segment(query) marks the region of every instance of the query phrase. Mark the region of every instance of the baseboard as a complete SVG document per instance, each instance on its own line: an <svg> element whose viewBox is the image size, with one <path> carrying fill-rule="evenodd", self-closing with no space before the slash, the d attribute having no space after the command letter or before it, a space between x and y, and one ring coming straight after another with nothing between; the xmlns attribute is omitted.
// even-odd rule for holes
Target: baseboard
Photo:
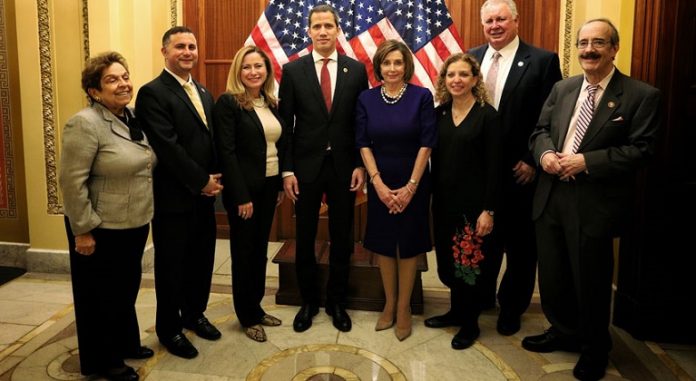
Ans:
<svg viewBox="0 0 696 381"><path fill-rule="evenodd" d="M56 250L32 248L27 244L4 242L0 242L0 265L22 268L30 272L69 274L70 270L69 255L67 250ZM153 270L154 266L154 246L150 243L145 248L142 262L143 272L149 272Z"/></svg>
<svg viewBox="0 0 696 381"><path fill-rule="evenodd" d="M5 242L0 242L0 266L4 266L15 267L25 269L27 268L26 257L26 253L30 246L30 245L25 243Z"/></svg>

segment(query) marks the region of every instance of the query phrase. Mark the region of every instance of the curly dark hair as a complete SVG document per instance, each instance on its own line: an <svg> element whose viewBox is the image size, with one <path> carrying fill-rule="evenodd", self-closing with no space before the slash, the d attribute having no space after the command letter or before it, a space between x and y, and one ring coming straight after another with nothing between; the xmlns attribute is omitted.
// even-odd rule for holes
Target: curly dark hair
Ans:
<svg viewBox="0 0 696 381"><path fill-rule="evenodd" d="M115 63L119 63L125 68L128 73L129 69L126 60L120 53L113 51L109 51L90 58L86 61L85 66L82 72L81 79L82 88L87 95L91 105L95 101L89 93L89 89L101 90L101 79L103 71Z"/></svg>
<svg viewBox="0 0 696 381"><path fill-rule="evenodd" d="M480 66L477 60L473 55L466 53L457 53L447 58L443 64L441 69L438 75L436 87L436 98L439 103L448 103L452 98L446 87L445 82L448 67L452 64L459 61L469 64L471 68L472 76L478 78L478 82L471 90L474 97L480 105L484 105L489 99L480 70Z"/></svg>

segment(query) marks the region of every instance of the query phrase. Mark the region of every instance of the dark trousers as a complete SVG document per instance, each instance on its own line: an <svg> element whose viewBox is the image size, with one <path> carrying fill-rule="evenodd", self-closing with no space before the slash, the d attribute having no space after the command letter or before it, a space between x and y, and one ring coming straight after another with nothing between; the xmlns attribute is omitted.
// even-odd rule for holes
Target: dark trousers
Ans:
<svg viewBox="0 0 696 381"><path fill-rule="evenodd" d="M531 209L533 193L535 185L531 184L523 186L513 183L510 179L510 183L506 184L504 201L501 208L496 212L494 224L495 241L492 245L490 259L492 266L492 271L497 275L500 271L503 255L507 258L506 268L497 292L497 297L502 311L511 315L522 315L529 307L534 290L536 280L537 252L534 223L531 218ZM495 304L497 282L498 276L488 278L485 288L486 295L485 303L489 305Z"/></svg>
<svg viewBox="0 0 696 381"><path fill-rule="evenodd" d="M125 353L136 351L140 346L140 334L135 307L141 279L141 261L149 229L148 225L130 229L117 230L96 228L91 231L96 243L94 254L87 256L75 252L75 239L66 216L65 220L69 249L71 274L81 373L87 375L122 366Z"/></svg>
<svg viewBox="0 0 696 381"><path fill-rule="evenodd" d="M230 227L230 244L232 263L232 288L234 308L240 323L244 328L260 323L265 313L260 304L265 293L265 287L268 241L275 211L278 192L278 176L266 178L264 186L261 191L250 194L253 205L253 213L252 218L245 220L238 216L237 204L227 210Z"/></svg>
<svg viewBox="0 0 696 381"><path fill-rule="evenodd" d="M484 254L484 259L479 263L481 272L474 285L469 285L455 275L455 268L452 248L454 244L453 237L457 228L461 229L463 225L463 219L461 215L454 215L447 211L439 211L433 208L433 217L434 237L438 276L442 283L449 287L451 292L451 313L461 320L461 325L470 327L477 326L477 321L485 302L485 286L489 278L495 276L492 262L488 260L487 256L491 248L492 236L485 236L481 248ZM473 229L480 211L474 215L467 214Z"/></svg>
<svg viewBox="0 0 696 381"><path fill-rule="evenodd" d="M313 182L303 182L299 179L299 197L295 204L296 220L296 272L302 298L305 304L318 305L320 300L319 287L317 277L318 271L315 253L315 242L318 224L320 204L324 193L328 204L330 241L329 276L327 287L327 304L336 303L341 304L345 303L350 261L350 256L353 250L352 229L355 197L355 193L350 191L350 178L340 178L336 173L330 153L325 159L317 179Z"/></svg>
<svg viewBox="0 0 696 381"><path fill-rule="evenodd" d="M216 224L212 199L201 196L190 213L156 213L152 223L155 252L155 282L157 302L156 321L156 333L160 339L168 339L182 331L183 324L202 317L208 302L211 284L215 250Z"/></svg>
<svg viewBox="0 0 696 381"><path fill-rule="evenodd" d="M612 345L608 329L609 325L613 264L613 244L611 235L596 237L588 235L580 224L578 209L582 207L575 184L556 181L545 209L536 223L539 252L539 279L542 308L549 322L563 334L577 338L583 345L583 351L606 356Z"/></svg>

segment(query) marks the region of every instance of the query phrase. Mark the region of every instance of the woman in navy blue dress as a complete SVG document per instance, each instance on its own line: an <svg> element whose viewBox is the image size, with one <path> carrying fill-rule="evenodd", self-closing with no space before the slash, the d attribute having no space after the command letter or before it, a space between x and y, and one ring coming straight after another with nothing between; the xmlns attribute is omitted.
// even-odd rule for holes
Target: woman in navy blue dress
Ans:
<svg viewBox="0 0 696 381"><path fill-rule="evenodd" d="M356 112L356 142L370 178L368 189L368 213L364 247L378 254L379 264L386 300L383 312L375 327L378 331L392 327L396 319L395 334L400 341L411 335L411 321L410 300L415 280L417 255L431 250L428 210L430 193L430 180L428 162L432 148L436 142L436 121L432 94L427 89L407 83L414 73L414 65L411 53L406 45L394 40L387 40L379 46L373 59L375 76L383 82L382 86L365 91L359 96Z"/></svg>

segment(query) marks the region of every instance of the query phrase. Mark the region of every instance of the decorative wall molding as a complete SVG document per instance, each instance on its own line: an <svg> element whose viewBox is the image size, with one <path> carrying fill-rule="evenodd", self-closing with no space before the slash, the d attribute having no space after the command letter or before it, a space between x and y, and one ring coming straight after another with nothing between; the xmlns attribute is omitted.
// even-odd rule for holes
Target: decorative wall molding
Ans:
<svg viewBox="0 0 696 381"><path fill-rule="evenodd" d="M178 1L176 0L170 0L170 23L172 27L177 26Z"/></svg>
<svg viewBox="0 0 696 381"><path fill-rule="evenodd" d="M62 207L59 202L58 193L56 162L56 141L55 118L54 81L52 61L52 51L50 21L48 0L37 0L38 18L40 66L41 74L43 128L44 140L44 148L47 194L47 212L50 214L60 214Z"/></svg>
<svg viewBox="0 0 696 381"><path fill-rule="evenodd" d="M89 59L90 55L90 46L89 25L88 2L88 0L82 0L82 24L83 46L83 55L85 62Z"/></svg>
<svg viewBox="0 0 696 381"><path fill-rule="evenodd" d="M13 144L12 123L10 104L10 79L6 33L6 22L4 5L0 2L0 219L11 218L17 218L17 203L15 181L15 176Z"/></svg>
<svg viewBox="0 0 696 381"><path fill-rule="evenodd" d="M573 43L573 32L574 0L566 0L565 5L565 11L563 39L562 74L564 78L568 78L570 71L571 54Z"/></svg>

